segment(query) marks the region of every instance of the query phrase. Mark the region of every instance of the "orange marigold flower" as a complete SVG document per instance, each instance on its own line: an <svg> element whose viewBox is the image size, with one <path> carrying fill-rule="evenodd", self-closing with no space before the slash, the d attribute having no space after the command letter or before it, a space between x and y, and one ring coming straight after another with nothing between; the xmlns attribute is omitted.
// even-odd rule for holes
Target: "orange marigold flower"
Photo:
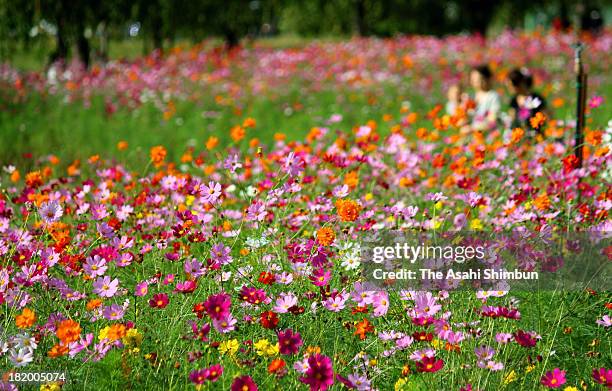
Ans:
<svg viewBox="0 0 612 391"><path fill-rule="evenodd" d="M275 359L269 364L268 368L268 372L272 374L277 373L278 373L283 370L286 366L285 360L278 358L276 359Z"/></svg>
<svg viewBox="0 0 612 391"><path fill-rule="evenodd" d="M36 316L34 312L28 308L24 308L21 314L16 316L16 326L21 329L23 329L31 327L34 323L36 319Z"/></svg>
<svg viewBox="0 0 612 391"><path fill-rule="evenodd" d="M128 144L127 141L122 141L124 140L117 142L117 149L121 151L126 150L128 148Z"/></svg>
<svg viewBox="0 0 612 391"><path fill-rule="evenodd" d="M558 108L562 107L565 103L564 99L562 98L556 98L552 100L552 105L554 108Z"/></svg>
<svg viewBox="0 0 612 391"><path fill-rule="evenodd" d="M151 161L156 165L160 164L164 161L167 154L167 153L166 149L162 146L159 145L151 148L150 153Z"/></svg>
<svg viewBox="0 0 612 391"><path fill-rule="evenodd" d="M55 358L63 356L67 354L69 350L68 346L67 346L60 344L55 344L47 354L49 358Z"/></svg>
<svg viewBox="0 0 612 391"><path fill-rule="evenodd" d="M317 240L320 244L324 246L328 246L332 244L334 242L335 238L335 233L332 228L326 227L321 227L317 232Z"/></svg>
<svg viewBox="0 0 612 391"><path fill-rule="evenodd" d="M530 118L530 123L533 128L537 129L541 127L545 122L546 121L546 117L543 113L539 112L537 112L534 116Z"/></svg>
<svg viewBox="0 0 612 391"><path fill-rule="evenodd" d="M367 318L364 318L364 319L356 324L355 325L355 330L354 335L358 335L361 340L364 340L366 337L367 332L372 333L374 332L374 328Z"/></svg>
<svg viewBox="0 0 612 391"><path fill-rule="evenodd" d="M241 125L245 128L252 128L256 126L256 120L250 117L248 117L243 121L243 125Z"/></svg>
<svg viewBox="0 0 612 391"><path fill-rule="evenodd" d="M210 136L206 142L206 147L208 150L212 150L213 149L218 145L219 141L219 139L218 138L214 136Z"/></svg>
<svg viewBox="0 0 612 391"><path fill-rule="evenodd" d="M20 172L17 170L15 170L11 173L10 178L11 182L15 183L19 181L20 179Z"/></svg>
<svg viewBox="0 0 612 391"><path fill-rule="evenodd" d="M533 203L536 208L540 210L545 210L549 208L551 204L551 202L547 194L543 193L537 197L536 198Z"/></svg>
<svg viewBox="0 0 612 391"><path fill-rule="evenodd" d="M517 143L523 138L525 131L521 128L516 128L512 130L510 143L513 144Z"/></svg>
<svg viewBox="0 0 612 391"><path fill-rule="evenodd" d="M78 340L81 332L81 328L79 324L75 320L68 319L61 322L60 323L57 329L56 334L65 346L66 345L77 340Z"/></svg>
<svg viewBox="0 0 612 391"><path fill-rule="evenodd" d="M585 141L590 144L594 146L599 146L602 142L603 136L603 132L601 131L588 131L585 136Z"/></svg>
<svg viewBox="0 0 612 391"><path fill-rule="evenodd" d="M34 171L27 174L26 175L26 184L30 187L35 187L39 186L43 184L42 177L42 175L40 171Z"/></svg>
<svg viewBox="0 0 612 391"><path fill-rule="evenodd" d="M355 221L358 217L361 209L361 207L358 203L350 199L346 200L340 199L337 200L335 205L339 216L342 221L347 222Z"/></svg>
<svg viewBox="0 0 612 391"><path fill-rule="evenodd" d="M238 125L235 126L230 129L230 135L232 139L236 142L240 141L241 140L245 137L246 133L245 129L242 127Z"/></svg>
<svg viewBox="0 0 612 391"><path fill-rule="evenodd" d="M102 304L102 300L96 298L91 300L87 303L86 307L88 311L91 311L101 306Z"/></svg>
<svg viewBox="0 0 612 391"><path fill-rule="evenodd" d="M359 183L359 177L357 171L351 171L347 173L346 172L344 179L344 184L345 184L351 188L355 188Z"/></svg>
<svg viewBox="0 0 612 391"><path fill-rule="evenodd" d="M252 148L254 148L258 146L260 142L258 138L252 138L249 142L249 146Z"/></svg>
<svg viewBox="0 0 612 391"><path fill-rule="evenodd" d="M121 324L115 324L111 326L108 332L107 337L110 341L114 341L123 338L126 334L127 329L125 325Z"/></svg>

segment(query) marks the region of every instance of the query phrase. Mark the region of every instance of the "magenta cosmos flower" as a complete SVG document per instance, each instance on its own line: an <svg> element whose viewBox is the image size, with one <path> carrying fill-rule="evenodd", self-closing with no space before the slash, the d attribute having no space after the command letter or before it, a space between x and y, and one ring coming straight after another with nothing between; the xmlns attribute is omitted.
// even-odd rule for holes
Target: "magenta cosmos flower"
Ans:
<svg viewBox="0 0 612 391"><path fill-rule="evenodd" d="M602 367L598 369L594 369L592 372L592 376L595 382L605 385L608 389L612 387L612 369L607 369L603 367Z"/></svg>
<svg viewBox="0 0 612 391"><path fill-rule="evenodd" d="M298 332L294 332L290 329L278 332L279 347L280 353L286 355L294 354L298 353L299 349L303 343L301 336Z"/></svg>
<svg viewBox="0 0 612 391"><path fill-rule="evenodd" d="M329 357L319 354L313 354L308 359L309 368L305 371L305 376L299 378L301 382L310 386L311 391L327 390L334 382L334 377L332 365L332 361Z"/></svg>
<svg viewBox="0 0 612 391"><path fill-rule="evenodd" d="M562 386L562 385L566 383L566 379L565 375L566 371L561 370L558 368L556 368L551 371L546 372L544 376L541 379L540 383L547 387L552 388L558 388Z"/></svg>
<svg viewBox="0 0 612 391"><path fill-rule="evenodd" d="M243 375L235 378L231 386L231 391L258 391L258 387L251 377L247 375Z"/></svg>
<svg viewBox="0 0 612 391"><path fill-rule="evenodd" d="M231 297L226 293L220 293L216 295L211 295L204 303L204 309L208 315L213 319L219 320L227 318L229 314L229 310L232 303Z"/></svg>

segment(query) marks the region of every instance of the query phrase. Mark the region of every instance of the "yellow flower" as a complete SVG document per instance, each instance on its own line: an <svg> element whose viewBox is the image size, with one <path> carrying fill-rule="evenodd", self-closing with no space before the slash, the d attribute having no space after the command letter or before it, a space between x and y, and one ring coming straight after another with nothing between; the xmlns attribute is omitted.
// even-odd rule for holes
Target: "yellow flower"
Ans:
<svg viewBox="0 0 612 391"><path fill-rule="evenodd" d="M437 218L434 218L432 219L433 223L433 228L435 229L439 229L441 226L442 225L442 221L441 220Z"/></svg>
<svg viewBox="0 0 612 391"><path fill-rule="evenodd" d="M40 387L40 391L57 391L61 390L61 386L57 383L53 382L54 383L50 383L42 384Z"/></svg>
<svg viewBox="0 0 612 391"><path fill-rule="evenodd" d="M220 342L218 349L220 353L220 354L224 355L225 353L229 353L229 355L233 356L237 352L239 348L239 344L236 338L231 340Z"/></svg>
<svg viewBox="0 0 612 391"><path fill-rule="evenodd" d="M367 193L364 198L365 198L366 201L369 201L373 199L373 194L371 193Z"/></svg>
<svg viewBox="0 0 612 391"><path fill-rule="evenodd" d="M527 373L530 373L535 367L535 365L530 365L526 368L525 372Z"/></svg>
<svg viewBox="0 0 612 391"><path fill-rule="evenodd" d="M579 391L577 387L572 386L568 386L564 388L564 391Z"/></svg>
<svg viewBox="0 0 612 391"><path fill-rule="evenodd" d="M517 376L516 372L513 370L507 374L504 378L503 381L503 385L506 385L517 380L518 377Z"/></svg>
<svg viewBox="0 0 612 391"><path fill-rule="evenodd" d="M476 218L470 221L470 228L473 230L482 230L482 228L483 228L481 220Z"/></svg>
<svg viewBox="0 0 612 391"><path fill-rule="evenodd" d="M437 339L433 339L431 342L432 347L436 348L434 349L439 349L445 345L441 342L441 341Z"/></svg>
<svg viewBox="0 0 612 391"><path fill-rule="evenodd" d="M108 334L110 330L110 326L107 326L100 330L100 331L98 335L98 340L102 340L108 338Z"/></svg>
<svg viewBox="0 0 612 391"><path fill-rule="evenodd" d="M185 202L187 206L191 206L193 203L195 199L196 198L192 195L188 195L186 198Z"/></svg>
<svg viewBox="0 0 612 391"><path fill-rule="evenodd" d="M125 336L121 339L126 346L131 347L137 347L141 344L143 339L143 335L135 328L132 328L127 331Z"/></svg>
<svg viewBox="0 0 612 391"><path fill-rule="evenodd" d="M276 344L272 345L267 339L262 339L254 344L254 346L256 350L256 354L260 356L274 356L278 354L279 352L279 348L278 344Z"/></svg>
<svg viewBox="0 0 612 391"><path fill-rule="evenodd" d="M440 201L438 201L434 206L436 210L440 210L443 206L443 203Z"/></svg>
<svg viewBox="0 0 612 391"><path fill-rule="evenodd" d="M399 391L403 390L407 383L407 380L404 378L399 378L396 383L395 382L394 389L395 391Z"/></svg>

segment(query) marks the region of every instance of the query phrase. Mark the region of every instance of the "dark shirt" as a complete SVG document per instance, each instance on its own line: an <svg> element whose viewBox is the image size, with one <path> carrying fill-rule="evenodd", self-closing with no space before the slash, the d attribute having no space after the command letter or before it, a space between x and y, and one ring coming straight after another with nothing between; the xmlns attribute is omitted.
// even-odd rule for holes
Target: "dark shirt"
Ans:
<svg viewBox="0 0 612 391"><path fill-rule="evenodd" d="M525 100L525 104L531 101L532 103L534 99L538 99L541 103L536 107L521 107L518 103L516 95L511 98L510 106L515 112L515 118L512 127L521 127L527 130L531 130L532 131L536 130L531 125L529 119L534 116L537 112L542 111L546 109L546 102L544 98L539 94L534 92L528 95Z"/></svg>

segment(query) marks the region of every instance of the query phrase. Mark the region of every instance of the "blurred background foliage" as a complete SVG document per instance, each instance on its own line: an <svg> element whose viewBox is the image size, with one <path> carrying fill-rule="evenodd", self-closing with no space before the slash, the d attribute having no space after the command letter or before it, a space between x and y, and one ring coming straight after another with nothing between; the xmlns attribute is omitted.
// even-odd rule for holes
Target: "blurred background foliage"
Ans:
<svg viewBox="0 0 612 391"><path fill-rule="evenodd" d="M538 26L552 26L558 29L576 28L598 30L611 17L611 2L604 0L590 0L579 2L568 0L312 0L305 1L289 0L90 0L0 0L0 60L12 62L25 67L51 63L56 60L78 57L87 65L94 61L104 61L114 53L120 57L146 53L154 49L166 49L182 41L198 42L211 37L222 39L229 48L236 45L244 39L290 37L320 37L375 36L387 37L399 34L423 34L442 35L460 33L474 33L485 35L489 32L506 28L534 28ZM31 63L19 59L23 54Z"/></svg>

